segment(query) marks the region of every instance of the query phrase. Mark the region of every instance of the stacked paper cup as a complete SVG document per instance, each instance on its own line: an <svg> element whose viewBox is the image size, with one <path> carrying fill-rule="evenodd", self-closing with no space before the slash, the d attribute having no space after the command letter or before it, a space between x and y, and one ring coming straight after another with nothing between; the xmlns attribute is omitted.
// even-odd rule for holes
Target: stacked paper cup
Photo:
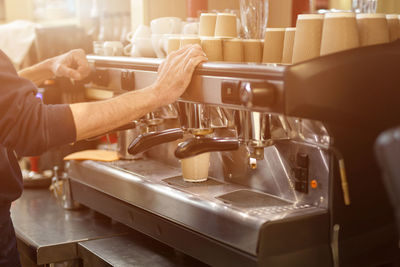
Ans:
<svg viewBox="0 0 400 267"><path fill-rule="evenodd" d="M391 42L396 40L399 39L400 29L400 27L399 16L395 14L388 14L390 15L386 15L389 32L389 39Z"/></svg>
<svg viewBox="0 0 400 267"><path fill-rule="evenodd" d="M357 14L357 20L361 46L366 46L387 43L390 41L390 36L388 27L388 23L385 14Z"/></svg>
<svg viewBox="0 0 400 267"><path fill-rule="evenodd" d="M294 37L292 58L290 61L290 52L284 50L284 55L281 63L287 64L294 63L298 63L318 57L363 46L383 44L400 39L400 15L370 14L357 14L349 12L338 12L340 13L312 14L304 14L298 16ZM288 32L285 35L284 47L290 47Z"/></svg>
<svg viewBox="0 0 400 267"><path fill-rule="evenodd" d="M357 14L349 12L335 12L323 14L303 14L298 16L296 28L266 28L264 40L252 39L243 40L238 38L237 19L235 14L225 13L204 13L200 15L199 37L185 37L180 40L181 45L188 43L200 43L210 61L242 62L295 64L318 57L363 46L381 44L400 39L400 15L368 14ZM176 49L177 41L171 38L171 46Z"/></svg>
<svg viewBox="0 0 400 267"><path fill-rule="evenodd" d="M325 55L342 51L359 47L360 45L357 26L357 21L354 13L327 13L324 20L322 36L321 45L321 50L320 54Z"/></svg>
<svg viewBox="0 0 400 267"><path fill-rule="evenodd" d="M282 61L283 50L285 34L286 29L284 28L267 28L266 30L264 42L263 58L262 62L265 63L281 63Z"/></svg>
<svg viewBox="0 0 400 267"><path fill-rule="evenodd" d="M323 23L324 19L324 15L318 14L306 14L302 15L299 15L297 21L297 25L294 43L292 61L293 63L297 63L318 57L320 56Z"/></svg>
<svg viewBox="0 0 400 267"><path fill-rule="evenodd" d="M235 14L225 13L202 13L200 17L199 30L199 34L201 41L201 45L209 60L210 61L224 61L226 57L227 61L233 61L242 62L242 48L240 45L240 52L236 47L238 42L236 38L238 37L237 28L237 19ZM240 55L232 57L231 54L234 51ZM225 51L225 46L228 49Z"/></svg>
<svg viewBox="0 0 400 267"><path fill-rule="evenodd" d="M282 63L285 64L291 64L292 62L293 51L296 28L286 28L285 33L284 44L283 48Z"/></svg>

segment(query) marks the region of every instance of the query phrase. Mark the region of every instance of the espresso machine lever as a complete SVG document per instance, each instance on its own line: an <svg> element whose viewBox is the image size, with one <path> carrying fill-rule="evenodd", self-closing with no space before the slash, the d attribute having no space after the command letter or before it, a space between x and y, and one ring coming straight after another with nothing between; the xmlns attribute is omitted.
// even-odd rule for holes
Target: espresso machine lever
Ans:
<svg viewBox="0 0 400 267"><path fill-rule="evenodd" d="M200 137L196 137L187 140L179 144L175 151L175 156L180 159L186 158L198 155L204 153L209 152L228 151L237 150L239 147L239 140L230 138L220 138Z"/></svg>
<svg viewBox="0 0 400 267"><path fill-rule="evenodd" d="M151 148L156 145L160 145L161 144L178 140L183 138L184 132L181 128L175 128L169 129L163 131L146 133L139 136L135 139L132 142L129 146L128 151L129 154L134 155L145 151Z"/></svg>

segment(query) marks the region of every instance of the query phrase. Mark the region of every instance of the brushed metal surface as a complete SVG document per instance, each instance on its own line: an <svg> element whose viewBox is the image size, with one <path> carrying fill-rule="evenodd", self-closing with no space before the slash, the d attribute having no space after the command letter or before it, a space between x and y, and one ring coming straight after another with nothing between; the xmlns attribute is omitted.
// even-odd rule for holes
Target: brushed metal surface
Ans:
<svg viewBox="0 0 400 267"><path fill-rule="evenodd" d="M80 242L78 246L78 251L85 264L89 266L116 266L120 267L143 266L183 266L209 266L190 257L176 251L172 248L150 238L139 234L132 234L125 236L119 236L103 239Z"/></svg>
<svg viewBox="0 0 400 267"><path fill-rule="evenodd" d="M219 200L219 196L239 190L249 188L231 183L219 183L209 186L198 186L186 187L172 186L165 181L166 178L180 176L180 169L155 161L148 159L143 161L128 162L120 161L112 163L103 163L91 161L72 162L68 173L70 178L138 207L172 221L224 243L253 255L257 254L258 237L261 226L269 221L278 220L308 214L318 214L325 211L319 207L305 206L296 202L290 202L292 209L284 210L274 213L258 213L254 212L258 207L241 207Z"/></svg>

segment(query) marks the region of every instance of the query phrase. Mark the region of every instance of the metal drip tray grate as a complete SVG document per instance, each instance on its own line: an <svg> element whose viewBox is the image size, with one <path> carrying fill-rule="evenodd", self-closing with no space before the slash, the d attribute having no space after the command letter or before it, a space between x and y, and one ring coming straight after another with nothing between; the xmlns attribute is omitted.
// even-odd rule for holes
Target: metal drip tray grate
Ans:
<svg viewBox="0 0 400 267"><path fill-rule="evenodd" d="M248 213L252 215L261 216L275 214L286 212L291 212L307 208L312 207L309 205L298 205L300 206L292 205L285 205L287 206L270 207L266 207L253 209Z"/></svg>
<svg viewBox="0 0 400 267"><path fill-rule="evenodd" d="M224 195L218 196L217 199L221 200L226 203L231 204L240 208L247 208L268 207L274 207L287 206L292 204L287 201L281 199L274 196L249 190L238 190Z"/></svg>
<svg viewBox="0 0 400 267"><path fill-rule="evenodd" d="M174 177L165 179L162 180L172 186L184 188L202 187L215 186L222 185L224 184L211 178L208 178L206 181L202 182L194 183L196 182L188 182L184 181L182 176L176 176L178 177Z"/></svg>

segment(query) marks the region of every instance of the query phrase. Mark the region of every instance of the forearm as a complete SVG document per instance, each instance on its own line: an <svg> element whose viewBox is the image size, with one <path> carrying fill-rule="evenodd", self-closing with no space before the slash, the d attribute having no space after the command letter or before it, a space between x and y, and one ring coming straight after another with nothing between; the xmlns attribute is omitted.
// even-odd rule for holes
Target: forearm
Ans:
<svg viewBox="0 0 400 267"><path fill-rule="evenodd" d="M124 94L109 100L86 103L79 103L70 105L76 128L76 132L77 140L81 140L87 138L100 135L143 116L149 112L161 106L161 104L157 100L155 85L142 89Z"/></svg>
<svg viewBox="0 0 400 267"><path fill-rule="evenodd" d="M51 70L50 66L50 62L47 60L44 61L30 67L24 69L18 72L18 75L23 78L25 78L31 81L37 85L37 86L41 85L44 81L50 79L54 77L54 75Z"/></svg>

